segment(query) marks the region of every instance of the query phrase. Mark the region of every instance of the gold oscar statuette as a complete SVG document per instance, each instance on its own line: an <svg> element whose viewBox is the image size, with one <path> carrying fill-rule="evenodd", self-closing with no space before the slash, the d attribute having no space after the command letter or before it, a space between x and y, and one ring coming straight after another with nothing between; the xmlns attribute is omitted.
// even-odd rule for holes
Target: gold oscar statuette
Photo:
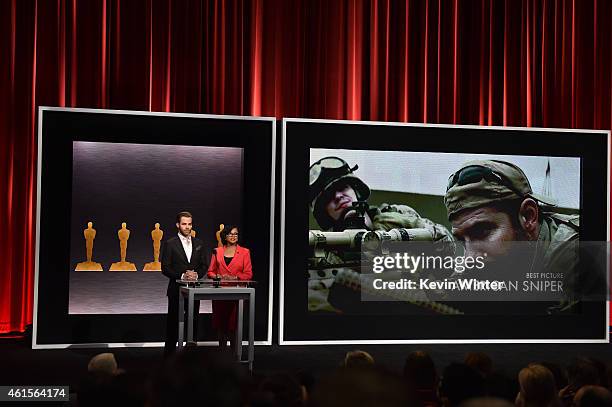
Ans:
<svg viewBox="0 0 612 407"><path fill-rule="evenodd" d="M86 261L78 263L74 271L103 271L101 264L96 262L92 261L94 240L96 235L96 231L93 227L93 222L88 222L88 227L83 231L86 243Z"/></svg>
<svg viewBox="0 0 612 407"><path fill-rule="evenodd" d="M160 224L155 222L155 228L151 232L151 236L153 241L153 245L154 261L145 264L143 271L161 271L161 262L159 262L161 241L163 236L163 232L160 228Z"/></svg>
<svg viewBox="0 0 612 407"><path fill-rule="evenodd" d="M190 236L193 238L197 237L196 236L196 232L193 228L190 233Z"/></svg>
<svg viewBox="0 0 612 407"><path fill-rule="evenodd" d="M127 245L130 234L130 231L127 229L125 221L121 226L123 226L118 231L118 236L120 243L121 258L119 262L112 263L109 271L137 271L135 264L130 262L126 262L127 249Z"/></svg>
<svg viewBox="0 0 612 407"><path fill-rule="evenodd" d="M220 224L219 226L219 230L215 233L216 235L216 239L218 243L218 247L222 247L223 245L223 243L220 235L221 233L224 229L224 224Z"/></svg>

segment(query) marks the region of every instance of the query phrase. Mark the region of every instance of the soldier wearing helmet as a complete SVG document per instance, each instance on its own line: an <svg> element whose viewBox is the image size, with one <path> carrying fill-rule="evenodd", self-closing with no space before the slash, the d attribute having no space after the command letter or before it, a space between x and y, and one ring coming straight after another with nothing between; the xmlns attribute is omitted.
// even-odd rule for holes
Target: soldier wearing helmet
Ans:
<svg viewBox="0 0 612 407"><path fill-rule="evenodd" d="M351 167L344 159L329 156L321 159L312 164L310 168L309 193L310 207L314 217L323 231L343 231L349 229L383 230L388 231L395 228L424 228L429 230L434 241L454 241L453 236L445 227L420 216L418 212L409 206L398 204L383 204L379 206L369 206L367 202L371 192L369 187L354 173L359 169L357 165ZM309 310L339 312L337 305L333 306L328 301L331 289L335 281L335 272L341 269L348 256L356 255L359 260L359 253L347 253L329 249L324 258L311 259L309 286ZM371 303L364 307L372 307ZM349 308L345 305L340 308Z"/></svg>
<svg viewBox="0 0 612 407"><path fill-rule="evenodd" d="M571 309L577 302L575 298L571 298L571 290L575 285L576 274L572 272L577 266L578 258L576 250L579 237L579 216L556 213L547 210L556 205L554 200L534 193L524 172L517 166L508 162L496 160L469 161L450 176L444 201L455 238L465 243L465 256L481 256L485 254L490 261L508 256L512 247L512 242L528 241L534 243L533 256L527 260L528 267L543 271L552 270L563 271L565 275L564 285L569 296L551 311L565 311ZM520 262L522 258L512 260Z"/></svg>
<svg viewBox="0 0 612 407"><path fill-rule="evenodd" d="M309 192L310 206L314 217L323 230L331 230L342 231L355 225L352 219L359 216L358 211L353 204L357 202L367 202L371 192L369 187L359 178L355 175L358 165L350 167L348 163L339 157L326 157L310 165L310 185ZM363 225L356 225L369 230L389 230L395 228L426 228L430 230L435 241L442 240L453 240L452 234L444 227L420 216L416 210L406 205L389 204L385 203L377 207L365 206L365 212L363 216Z"/></svg>

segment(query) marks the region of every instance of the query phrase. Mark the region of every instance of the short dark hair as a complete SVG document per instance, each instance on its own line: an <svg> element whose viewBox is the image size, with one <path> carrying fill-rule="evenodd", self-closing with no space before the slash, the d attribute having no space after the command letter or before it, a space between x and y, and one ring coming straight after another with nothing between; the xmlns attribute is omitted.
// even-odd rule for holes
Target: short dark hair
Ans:
<svg viewBox="0 0 612 407"><path fill-rule="evenodd" d="M193 217L191 213L187 211L180 211L176 216L176 223L180 223L180 219L183 217L193 218Z"/></svg>
<svg viewBox="0 0 612 407"><path fill-rule="evenodd" d="M156 407L176 405L225 406L245 406L248 399L249 380L244 371L228 352L211 352L196 346L194 347L186 347L175 355L167 360L163 366L155 372L148 387L147 404Z"/></svg>
<svg viewBox="0 0 612 407"><path fill-rule="evenodd" d="M489 355L483 352L470 352L466 354L464 362L467 365L471 367L480 373L485 377L491 373L493 369L493 364L492 360Z"/></svg>
<svg viewBox="0 0 612 407"><path fill-rule="evenodd" d="M439 389L441 397L447 397L452 405L458 405L462 402L468 399L482 396L484 392L484 378L476 371L467 365L458 363L452 363L444 369Z"/></svg>
<svg viewBox="0 0 612 407"><path fill-rule="evenodd" d="M599 385L599 373L596 365L588 358L580 357L573 360L572 361L568 368L568 380L569 384L576 388L579 388L586 385Z"/></svg>
<svg viewBox="0 0 612 407"><path fill-rule="evenodd" d="M236 229L239 231L240 230L238 226L234 224L230 224L230 225L225 226L223 230L221 231L220 235L222 243L223 244L225 245L227 242L227 236L231 231L231 230L235 228Z"/></svg>
<svg viewBox="0 0 612 407"><path fill-rule="evenodd" d="M343 365L348 368L352 367L361 368L370 367L374 365L374 359L368 352L360 350L351 351L347 352L344 361Z"/></svg>
<svg viewBox="0 0 612 407"><path fill-rule="evenodd" d="M587 385L582 387L580 391L576 393L576 397L581 392L577 405L581 407L589 407L594 406L605 407L612 406L612 395L608 389L602 386Z"/></svg>
<svg viewBox="0 0 612 407"><path fill-rule="evenodd" d="M434 389L437 383L438 378L434 362L430 355L424 351L414 351L408 355L405 361L403 373L405 378L418 389Z"/></svg>

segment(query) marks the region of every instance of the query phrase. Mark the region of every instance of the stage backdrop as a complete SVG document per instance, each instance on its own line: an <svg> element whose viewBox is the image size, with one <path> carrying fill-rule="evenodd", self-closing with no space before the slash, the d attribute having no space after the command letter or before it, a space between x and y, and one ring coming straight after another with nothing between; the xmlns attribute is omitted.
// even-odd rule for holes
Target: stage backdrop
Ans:
<svg viewBox="0 0 612 407"><path fill-rule="evenodd" d="M494 125L610 129L611 115L611 39L612 4L608 1L516 0L494 1L425 0L404 2L344 0L332 1L236 0L232 1L78 0L9 0L0 2L0 168L0 332L23 331L32 319L35 227L36 129L38 105L226 114Z"/></svg>

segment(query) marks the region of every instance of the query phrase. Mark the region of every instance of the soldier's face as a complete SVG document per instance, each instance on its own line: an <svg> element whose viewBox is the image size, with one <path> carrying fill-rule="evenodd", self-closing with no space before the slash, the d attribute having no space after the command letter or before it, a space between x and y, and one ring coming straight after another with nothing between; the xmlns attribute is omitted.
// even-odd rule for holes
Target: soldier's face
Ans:
<svg viewBox="0 0 612 407"><path fill-rule="evenodd" d="M452 227L452 232L458 240L463 241L465 246L465 256L484 256L486 260L491 261L508 254L511 247L511 241L521 240L521 234L514 226L509 214L492 207L481 207L479 208L469 209L461 212L451 221Z"/></svg>
<svg viewBox="0 0 612 407"><path fill-rule="evenodd" d="M192 224L192 218L188 217L181 217L179 222L176 224L179 231L182 235L186 237L190 235L191 234Z"/></svg>
<svg viewBox="0 0 612 407"><path fill-rule="evenodd" d="M326 211L329 216L336 221L340 219L340 218L347 208L352 206L352 203L357 201L356 193L352 187L348 185L344 185L335 190L332 194L329 201L326 205Z"/></svg>

